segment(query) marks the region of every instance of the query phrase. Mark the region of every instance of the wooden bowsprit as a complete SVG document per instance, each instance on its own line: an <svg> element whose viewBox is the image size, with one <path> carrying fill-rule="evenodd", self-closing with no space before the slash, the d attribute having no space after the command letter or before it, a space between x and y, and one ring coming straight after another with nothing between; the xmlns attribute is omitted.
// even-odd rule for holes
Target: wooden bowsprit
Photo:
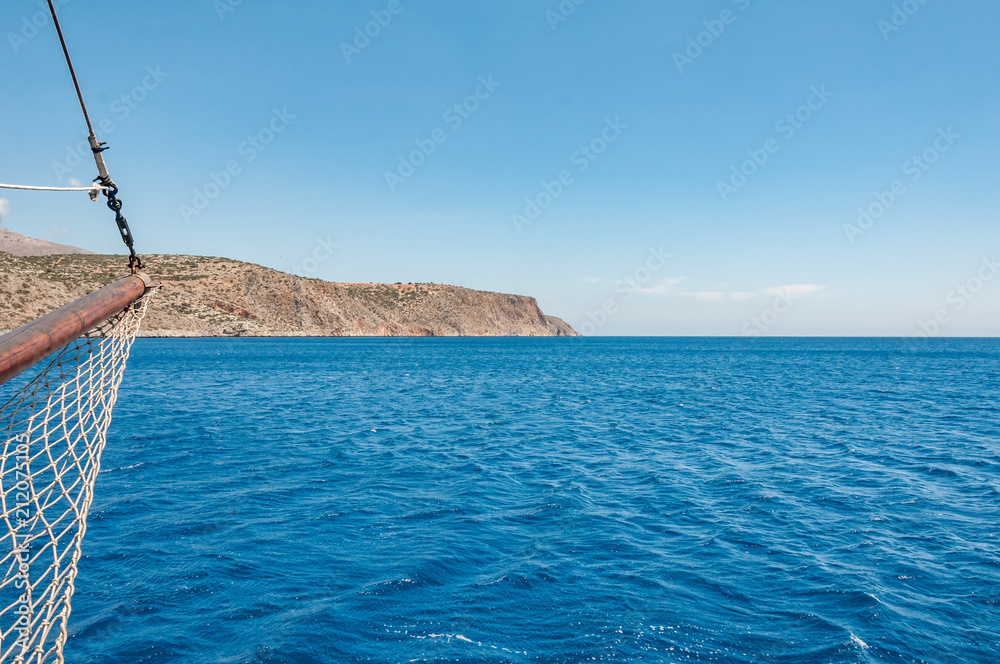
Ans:
<svg viewBox="0 0 1000 664"><path fill-rule="evenodd" d="M151 284L146 276L140 273L121 280L82 298L22 327L0 336L0 384L28 369L137 301L145 294Z"/></svg>

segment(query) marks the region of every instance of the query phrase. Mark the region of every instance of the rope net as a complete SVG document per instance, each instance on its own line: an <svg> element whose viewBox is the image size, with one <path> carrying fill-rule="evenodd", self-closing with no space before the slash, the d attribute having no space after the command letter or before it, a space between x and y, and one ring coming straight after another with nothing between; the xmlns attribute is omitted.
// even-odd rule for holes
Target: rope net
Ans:
<svg viewBox="0 0 1000 664"><path fill-rule="evenodd" d="M77 567L107 432L128 356L153 291L148 291L145 296L55 354L44 368L0 408L0 568L4 575L0 591L0 662L19 664L62 663Z"/></svg>

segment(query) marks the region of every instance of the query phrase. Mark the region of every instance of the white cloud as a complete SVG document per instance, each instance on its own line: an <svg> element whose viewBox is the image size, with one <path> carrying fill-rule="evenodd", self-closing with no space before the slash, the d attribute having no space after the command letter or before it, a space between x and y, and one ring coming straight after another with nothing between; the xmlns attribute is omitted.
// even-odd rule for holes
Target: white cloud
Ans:
<svg viewBox="0 0 1000 664"><path fill-rule="evenodd" d="M4 215L9 213L10 209L9 201L4 198L0 198L0 215Z"/></svg>
<svg viewBox="0 0 1000 664"><path fill-rule="evenodd" d="M635 289L636 292L644 294L665 294L669 292L669 284L661 284L653 287L645 288L639 288Z"/></svg>
<svg viewBox="0 0 1000 664"><path fill-rule="evenodd" d="M585 277L581 280L586 283L598 283L602 280L596 277Z"/></svg>
<svg viewBox="0 0 1000 664"><path fill-rule="evenodd" d="M825 287L811 284L803 284L799 285L787 285L764 289L759 292L763 295L778 296L784 296L792 299L796 299L823 289Z"/></svg>
<svg viewBox="0 0 1000 664"><path fill-rule="evenodd" d="M705 291L706 292L690 292L680 293L681 296L693 298L698 300L719 303L724 302L727 296L726 293Z"/></svg>
<svg viewBox="0 0 1000 664"><path fill-rule="evenodd" d="M69 182L70 186L74 187L78 187L82 186L82 185L81 181L76 178L70 178L68 182Z"/></svg>
<svg viewBox="0 0 1000 664"><path fill-rule="evenodd" d="M700 300L721 303L728 300L737 301L742 301L758 297L784 297L794 300L823 289L825 287L812 284L799 284L772 287L750 292L735 292L731 293L713 292L700 292L680 293L680 295Z"/></svg>
<svg viewBox="0 0 1000 664"><path fill-rule="evenodd" d="M646 294L666 294L671 292L670 289L675 286L683 282L688 278L684 277L674 277L666 280L665 282L653 287L645 288L639 288L635 289L636 292Z"/></svg>

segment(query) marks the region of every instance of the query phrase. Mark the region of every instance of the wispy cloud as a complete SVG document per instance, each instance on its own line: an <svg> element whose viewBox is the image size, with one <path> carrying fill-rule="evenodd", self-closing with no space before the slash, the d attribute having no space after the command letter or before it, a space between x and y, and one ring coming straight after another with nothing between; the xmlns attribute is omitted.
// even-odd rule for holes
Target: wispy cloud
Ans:
<svg viewBox="0 0 1000 664"><path fill-rule="evenodd" d="M582 281L589 284L608 283L612 283L619 287L628 283L630 292L653 295L658 294L672 294L673 287L687 280L687 277L672 277L657 285L648 287L640 287L633 281L628 281L624 280L611 282L607 282L603 279L596 277L583 277Z"/></svg>
<svg viewBox="0 0 1000 664"><path fill-rule="evenodd" d="M681 296L718 303L723 303L727 301L743 301L758 297L782 297L790 299L796 299L821 290L826 287L812 284L794 284L765 288L749 292L743 291L728 293L711 291L707 292L688 292L680 293Z"/></svg>
<svg viewBox="0 0 1000 664"><path fill-rule="evenodd" d="M719 292L707 291L702 291L700 292L684 292L680 293L681 296L709 302L721 303L725 301L727 297L727 294Z"/></svg>
<svg viewBox="0 0 1000 664"><path fill-rule="evenodd" d="M635 289L636 292L644 294L668 294L672 292L671 288L683 282L688 278L685 277L673 277L668 279L664 282L658 285L646 288L639 288Z"/></svg>
<svg viewBox="0 0 1000 664"><path fill-rule="evenodd" d="M807 295L825 288L824 286L809 284L801 284L799 285L789 285L763 289L760 293L761 295L776 296L782 296L789 297L793 299Z"/></svg>
<svg viewBox="0 0 1000 664"><path fill-rule="evenodd" d="M0 198L0 216L4 215L9 213L10 209L9 201L5 198Z"/></svg>

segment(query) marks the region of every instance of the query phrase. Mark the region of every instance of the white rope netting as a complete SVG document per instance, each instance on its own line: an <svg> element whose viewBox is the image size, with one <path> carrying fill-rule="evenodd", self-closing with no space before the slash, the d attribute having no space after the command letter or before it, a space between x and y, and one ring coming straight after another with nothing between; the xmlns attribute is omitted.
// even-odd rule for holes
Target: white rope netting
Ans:
<svg viewBox="0 0 1000 664"><path fill-rule="evenodd" d="M4 575L0 591L0 662L19 664L62 663L78 561L107 432L128 356L150 299L151 290L137 302L59 351L37 375L0 408L0 568Z"/></svg>

